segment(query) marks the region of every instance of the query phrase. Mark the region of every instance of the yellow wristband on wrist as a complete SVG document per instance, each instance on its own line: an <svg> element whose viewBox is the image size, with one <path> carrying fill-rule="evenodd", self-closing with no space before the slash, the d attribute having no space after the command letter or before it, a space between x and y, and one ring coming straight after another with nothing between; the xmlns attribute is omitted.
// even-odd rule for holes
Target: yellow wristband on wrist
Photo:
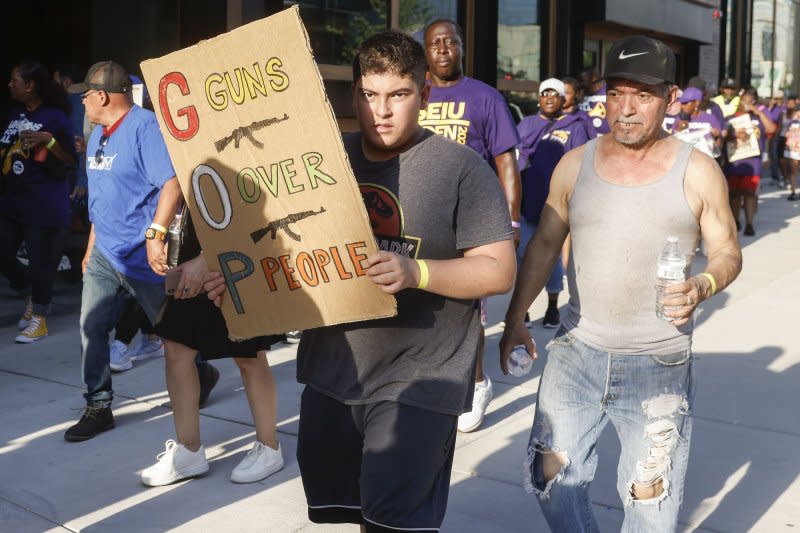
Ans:
<svg viewBox="0 0 800 533"><path fill-rule="evenodd" d="M45 146L45 147L47 150L51 150L56 143L57 142L55 138L56 137L51 137L51 139Z"/></svg>
<svg viewBox="0 0 800 533"><path fill-rule="evenodd" d="M420 289L426 289L429 281L429 272L427 264L424 260L416 259L420 272L420 276L417 288Z"/></svg>
<svg viewBox="0 0 800 533"><path fill-rule="evenodd" d="M717 284L715 279L713 275L707 272L704 272L700 274L700 275L706 278L707 278L710 283L711 287L711 295L714 295L717 291Z"/></svg>

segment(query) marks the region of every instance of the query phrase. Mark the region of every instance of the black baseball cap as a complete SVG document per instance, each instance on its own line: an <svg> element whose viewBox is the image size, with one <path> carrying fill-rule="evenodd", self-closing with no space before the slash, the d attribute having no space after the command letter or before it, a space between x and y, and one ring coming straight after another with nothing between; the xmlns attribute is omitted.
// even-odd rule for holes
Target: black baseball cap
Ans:
<svg viewBox="0 0 800 533"><path fill-rule="evenodd" d="M641 35L634 35L615 42L609 50L606 57L605 70L603 78L607 80L614 78L629 80L651 85L657 85L663 83L675 84L676 61L674 53L667 45L658 40Z"/></svg>
<svg viewBox="0 0 800 533"><path fill-rule="evenodd" d="M729 88L736 89L737 85L735 79L731 78L726 78L721 81L720 85L720 89L725 88Z"/></svg>
<svg viewBox="0 0 800 533"><path fill-rule="evenodd" d="M128 74L124 67L113 61L101 61L91 66L86 75L84 82L75 84L69 87L68 92L73 93L83 93L89 90L101 90L110 93L125 93L130 91L132 85Z"/></svg>

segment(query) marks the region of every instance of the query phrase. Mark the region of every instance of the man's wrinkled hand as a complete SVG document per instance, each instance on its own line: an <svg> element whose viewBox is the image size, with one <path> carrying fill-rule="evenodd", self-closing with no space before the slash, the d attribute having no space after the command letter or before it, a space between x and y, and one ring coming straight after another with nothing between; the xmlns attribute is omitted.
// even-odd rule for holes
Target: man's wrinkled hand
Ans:
<svg viewBox="0 0 800 533"><path fill-rule="evenodd" d="M147 259L152 271L161 276L165 276L168 269L167 262L167 245L166 241L155 239L147 239L146 243Z"/></svg>
<svg viewBox="0 0 800 533"><path fill-rule="evenodd" d="M510 321L507 316L504 332L499 344L500 350L500 366L504 375L509 374L508 363L511 353L516 345L525 345L529 353L534 360L538 358L538 354L536 350L536 343L531 337L530 333L525 325L524 320L516 321Z"/></svg>

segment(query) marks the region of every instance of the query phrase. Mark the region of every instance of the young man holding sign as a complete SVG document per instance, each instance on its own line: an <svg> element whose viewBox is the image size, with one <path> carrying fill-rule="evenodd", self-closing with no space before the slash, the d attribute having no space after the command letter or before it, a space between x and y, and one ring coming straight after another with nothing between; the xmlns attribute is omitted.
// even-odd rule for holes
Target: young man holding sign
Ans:
<svg viewBox="0 0 800 533"><path fill-rule="evenodd" d="M354 66L354 106L362 132L346 137L345 144L381 251L365 260L368 277L385 291L397 295L397 317L323 327L305 331L298 350L298 381L307 385L302 397L297 453L312 522L358 522L364 531L439 531L447 503L458 416L471 408L480 320L476 299L510 290L515 271L513 236L506 200L491 168L474 151L431 133L417 124L418 112L426 105L429 88L424 85L426 62L424 49L410 37L394 31L372 36L361 45ZM224 288L221 276L205 284L214 299Z"/></svg>

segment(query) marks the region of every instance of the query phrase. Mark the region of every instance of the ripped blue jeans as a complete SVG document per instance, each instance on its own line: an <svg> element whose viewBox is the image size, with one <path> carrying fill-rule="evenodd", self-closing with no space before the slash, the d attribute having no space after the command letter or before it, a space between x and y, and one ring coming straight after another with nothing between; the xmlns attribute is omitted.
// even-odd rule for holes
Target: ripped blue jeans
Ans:
<svg viewBox="0 0 800 533"><path fill-rule="evenodd" d="M688 459L692 420L690 416L693 402L692 357L689 350L669 355L626 355L603 352L588 346L562 328L548 346L548 358L540 383L537 408L532 427L525 473L526 488L535 494L552 531L599 532L589 496L589 485L593 479L597 465L596 442L603 428L610 420L621 442L621 455L617 472L617 490L626 510L622 532L671 532L676 530Z"/></svg>

